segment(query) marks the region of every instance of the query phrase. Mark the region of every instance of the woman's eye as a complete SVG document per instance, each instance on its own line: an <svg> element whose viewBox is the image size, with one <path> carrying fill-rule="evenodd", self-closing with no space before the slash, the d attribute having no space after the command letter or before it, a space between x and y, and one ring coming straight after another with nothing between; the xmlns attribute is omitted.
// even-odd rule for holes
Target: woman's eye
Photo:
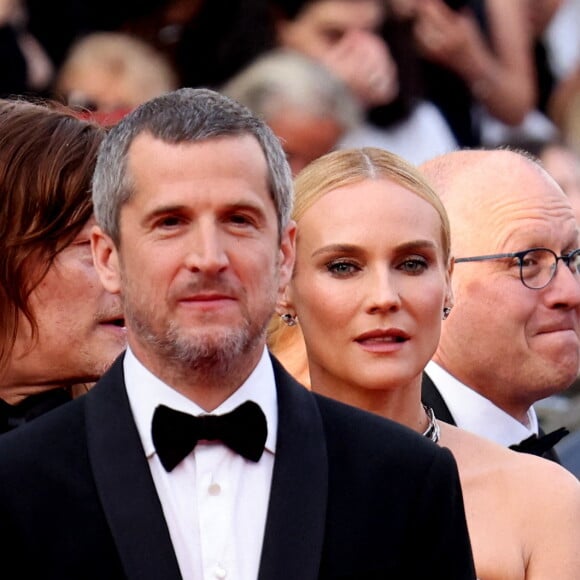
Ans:
<svg viewBox="0 0 580 580"><path fill-rule="evenodd" d="M345 275L353 273L359 269L356 265L349 262L340 261L338 262L331 262L325 265L328 271L334 274L341 275Z"/></svg>
<svg viewBox="0 0 580 580"><path fill-rule="evenodd" d="M403 271L415 274L423 273L422 272L427 269L428 265L426 261L422 259L409 259L401 263L400 267Z"/></svg>

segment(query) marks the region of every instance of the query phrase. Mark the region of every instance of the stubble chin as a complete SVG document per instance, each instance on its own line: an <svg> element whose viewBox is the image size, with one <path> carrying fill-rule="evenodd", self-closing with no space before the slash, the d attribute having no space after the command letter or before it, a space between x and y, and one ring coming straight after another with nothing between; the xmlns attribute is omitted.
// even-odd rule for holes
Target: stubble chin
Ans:
<svg viewBox="0 0 580 580"><path fill-rule="evenodd" d="M276 296L273 288L257 308L252 308L241 301L238 315L229 314L223 320L214 315L194 321L190 319L180 320L176 312L174 317L170 312L157 312L141 300L133 300L126 294L123 300L123 304L127 328L135 341L153 356L185 372L208 373L212 375L222 375L247 364L249 354L254 353L264 346L267 326L274 311Z"/></svg>
<svg viewBox="0 0 580 580"><path fill-rule="evenodd" d="M151 313L144 315L140 312L126 311L126 318L132 329L135 339L147 350L176 368L180 368L187 372L218 374L226 374L232 371L243 357L265 341L266 323L257 325L245 318L236 324L212 325L203 324L186 327L172 320L165 324L151 317Z"/></svg>

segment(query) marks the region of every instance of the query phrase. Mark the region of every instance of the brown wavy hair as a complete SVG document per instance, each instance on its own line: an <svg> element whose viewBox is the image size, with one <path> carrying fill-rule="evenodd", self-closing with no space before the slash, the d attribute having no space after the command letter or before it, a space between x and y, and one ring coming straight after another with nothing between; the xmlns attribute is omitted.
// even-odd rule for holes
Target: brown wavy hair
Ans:
<svg viewBox="0 0 580 580"><path fill-rule="evenodd" d="M78 114L61 104L50 100L36 101L0 99L0 321L0 375L10 358L22 314L30 321L32 332L36 334L37 328L29 303L30 294L43 279L58 253L71 244L93 213L91 194L91 180L98 149L106 130L91 121L81 119Z"/></svg>

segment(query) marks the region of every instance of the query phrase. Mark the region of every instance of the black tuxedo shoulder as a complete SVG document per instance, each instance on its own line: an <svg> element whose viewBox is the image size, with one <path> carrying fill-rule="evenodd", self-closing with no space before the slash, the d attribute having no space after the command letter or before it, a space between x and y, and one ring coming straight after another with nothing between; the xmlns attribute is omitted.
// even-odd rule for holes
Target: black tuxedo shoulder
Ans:
<svg viewBox="0 0 580 580"><path fill-rule="evenodd" d="M411 429L379 416L314 394L320 412L327 454L328 486L326 511L325 549L322 560L320 578L390 577L397 578L423 578L428 570L440 569L434 576L462 579L475 578L463 505L462 493L455 459L448 449L439 446Z"/></svg>
<svg viewBox="0 0 580 580"><path fill-rule="evenodd" d="M85 424L84 401L80 398L67 403L56 409L0 437L0 504L17 513L24 513L33 508L34 502L38 501L39 518L43 512L53 511L55 516L62 507L57 507L59 502L67 502L66 494L84 493L78 488L84 486L90 469L85 436ZM42 506L48 496L53 498L55 504Z"/></svg>
<svg viewBox="0 0 580 580"><path fill-rule="evenodd" d="M20 466L27 461L32 465L50 456L52 461L54 458L49 451L58 449L57 455L67 454L67 449L78 447L78 440L84 429L84 404L83 397L69 401L32 421L25 424L20 427L0 436L0 463L3 475L7 473L11 464Z"/></svg>

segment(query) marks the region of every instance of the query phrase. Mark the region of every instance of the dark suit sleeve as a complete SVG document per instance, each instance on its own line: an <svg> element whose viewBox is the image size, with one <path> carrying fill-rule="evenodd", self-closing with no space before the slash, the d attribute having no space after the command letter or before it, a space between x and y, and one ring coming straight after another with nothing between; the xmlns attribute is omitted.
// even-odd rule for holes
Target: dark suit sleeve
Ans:
<svg viewBox="0 0 580 580"><path fill-rule="evenodd" d="M348 580L364 578L368 580L393 578L404 580L443 578L447 580L467 580L476 578L464 509L463 499L456 462L449 450L440 447L406 427L383 418L318 396L317 399L323 420L328 457L328 495L325 537L320 578Z"/></svg>
<svg viewBox="0 0 580 580"><path fill-rule="evenodd" d="M449 450L442 448L433 461L431 469L426 474L425 484L417 501L417 513L423 521L422 538L417 539L420 546L420 559L425 560L420 568L424 571L424 562L429 560L433 578L458 579L475 578L475 573L471 545L468 533L461 487L455 461ZM419 577L411 574L412 578Z"/></svg>

